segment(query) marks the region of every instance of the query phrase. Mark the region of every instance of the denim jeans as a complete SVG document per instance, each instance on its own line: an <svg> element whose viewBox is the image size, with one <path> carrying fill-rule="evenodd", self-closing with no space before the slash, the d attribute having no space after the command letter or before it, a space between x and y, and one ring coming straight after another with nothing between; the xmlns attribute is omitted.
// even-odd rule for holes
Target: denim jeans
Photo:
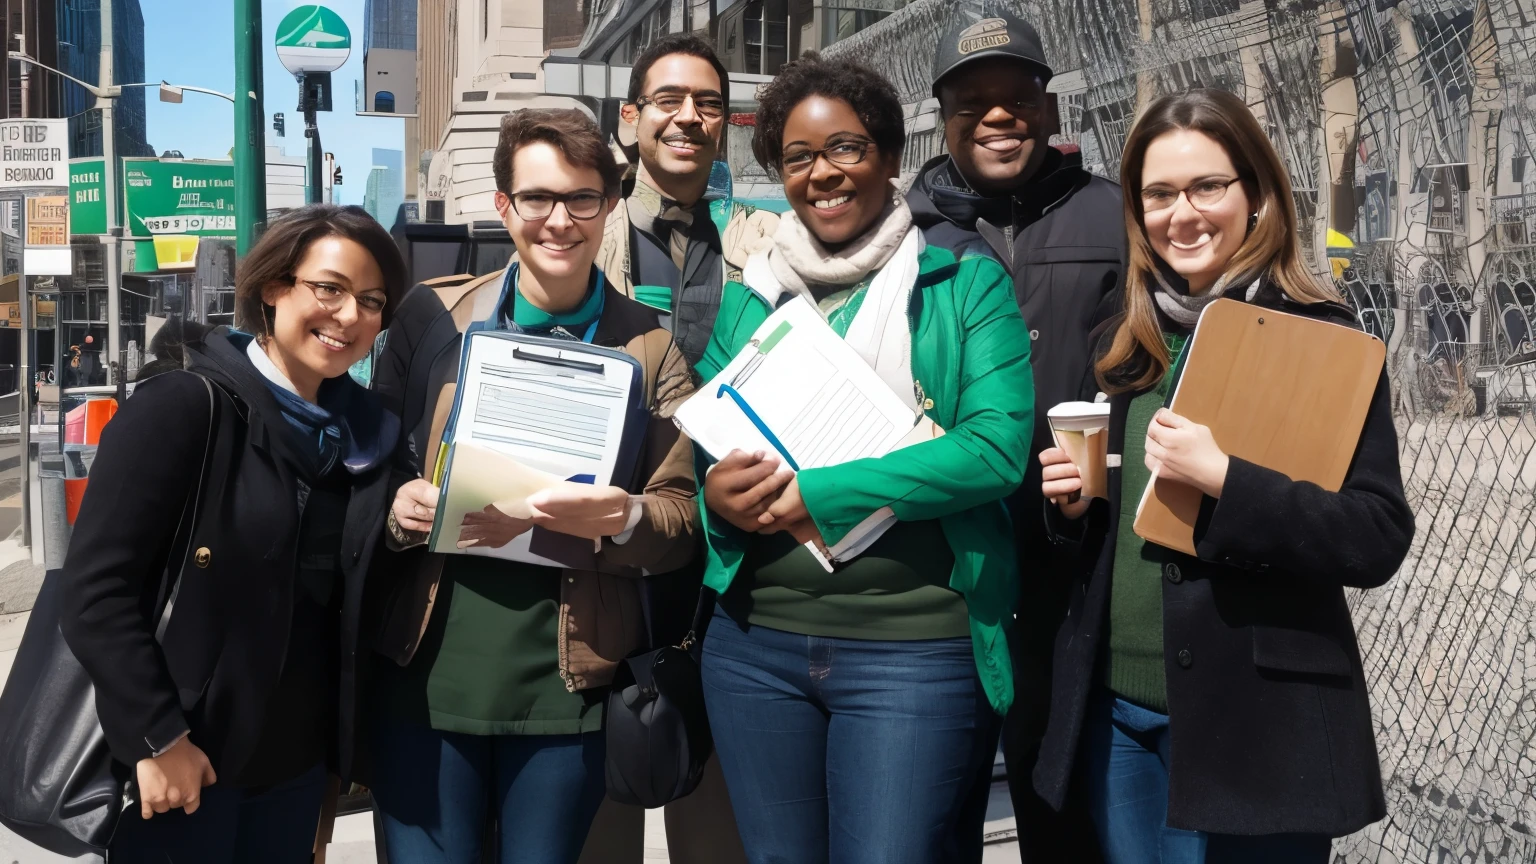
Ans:
<svg viewBox="0 0 1536 864"><path fill-rule="evenodd" d="M373 733L374 784L371 790L383 821L387 853L391 861L413 864L469 864L487 859L519 864L575 864L604 793L605 738L602 732L564 735L511 735L485 736L436 731L426 727L381 719ZM490 815L499 819L500 859L481 854Z"/></svg>
<svg viewBox="0 0 1536 864"><path fill-rule="evenodd" d="M178 809L143 820L136 805L122 815L111 845L110 858L113 864L309 864L328 781L324 765L317 765L303 775L263 790L247 790L215 784L203 789L198 810L190 816Z"/></svg>
<svg viewBox="0 0 1536 864"><path fill-rule="evenodd" d="M811 637L757 626L744 629L718 610L703 646L702 672L711 728L748 860L754 864L930 864L956 860L954 825L979 766L990 764L996 744L996 725L977 673L970 638L900 642Z"/></svg>
<svg viewBox="0 0 1536 864"><path fill-rule="evenodd" d="M1169 717L1101 691L1091 702L1083 731L1082 761L1091 812L1106 864L1326 864L1331 853L1331 839L1323 835L1293 834L1249 836L1214 834L1172 828L1166 825L1170 752Z"/></svg>

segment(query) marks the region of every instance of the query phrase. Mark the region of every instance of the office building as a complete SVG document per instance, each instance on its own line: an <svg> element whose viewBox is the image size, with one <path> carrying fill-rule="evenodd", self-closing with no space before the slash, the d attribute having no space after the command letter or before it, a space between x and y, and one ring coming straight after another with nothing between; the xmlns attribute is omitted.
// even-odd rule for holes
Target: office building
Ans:
<svg viewBox="0 0 1536 864"><path fill-rule="evenodd" d="M99 0L56 0L58 69L93 85L100 82L101 23ZM113 83L145 83L144 26L140 0L113 0ZM64 116L70 117L70 157L99 156L103 154L100 112L91 110L96 100L83 88L67 82L61 90ZM115 145L118 157L157 155L147 139L146 87L125 88L114 104Z"/></svg>
<svg viewBox="0 0 1536 864"><path fill-rule="evenodd" d="M55 0L0 0L0 31L7 49L20 51L48 66L59 68L59 46ZM0 117L10 118L29 117L39 118L68 116L63 113L62 87L78 88L55 75L18 60L8 59L0 64L0 89L5 93L0 102Z"/></svg>
<svg viewBox="0 0 1536 864"><path fill-rule="evenodd" d="M363 207L379 222L387 228L393 225L400 205L404 200L403 167L403 153L399 150L374 148L372 152L372 167L367 180Z"/></svg>

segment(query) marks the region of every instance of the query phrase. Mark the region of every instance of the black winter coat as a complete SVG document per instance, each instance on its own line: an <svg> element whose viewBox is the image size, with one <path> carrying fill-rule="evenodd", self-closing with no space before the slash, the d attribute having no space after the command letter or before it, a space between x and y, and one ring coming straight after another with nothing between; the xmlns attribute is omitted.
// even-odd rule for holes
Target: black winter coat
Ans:
<svg viewBox="0 0 1536 864"><path fill-rule="evenodd" d="M288 448L293 438L265 381L244 356L243 343L221 328L186 346L187 368L212 381L218 404L211 437L208 389L197 376L172 371L141 382L104 431L63 569L67 587L61 618L63 636L95 684L98 713L113 757L129 767L171 743L184 732L207 754L222 782L236 785L263 731L267 700L284 664L309 658L286 656L294 600L301 489ZM384 526L387 468L379 467L354 478L343 528L340 698L338 771L348 777L353 763L358 616L363 578ZM353 397L348 419L355 435L379 435L392 443L399 424L384 413L374 395L363 390ZM197 484L206 448L210 455L197 521L188 542L172 550L179 518ZM162 576L168 567L183 573L160 645L155 640ZM198 549L207 549L206 564L195 564Z"/></svg>
<svg viewBox="0 0 1536 864"><path fill-rule="evenodd" d="M1171 827L1226 834L1313 833L1342 837L1384 817L1385 807L1367 687L1344 587L1379 587L1392 577L1408 552L1415 524L1403 492L1388 380L1384 369L1342 489L1333 493L1234 457L1219 501L1206 497L1195 532L1197 557L1162 549L1163 636L1171 747L1168 823ZM1078 754L1085 710L1101 683L1100 656L1105 640L1121 496L1142 490L1121 490L1121 469L1109 470L1110 501L1096 501L1079 525L1061 528L1079 531L1080 567L1056 642L1050 720L1034 778L1036 789L1052 806L1062 807ZM1300 307L1266 284L1255 304L1355 326L1348 310L1330 303ZM1131 392L1111 398L1110 453L1123 453ZM1091 400L1097 388L1089 376L1081 396ZM1116 319L1101 328L1105 348Z"/></svg>
<svg viewBox="0 0 1536 864"><path fill-rule="evenodd" d="M1053 445L1046 412L1057 403L1074 400L1088 362L1090 330L1116 310L1126 254L1120 186L1084 170L1079 152L1063 153L1052 148L1036 177L1015 196L987 198L965 188L947 154L925 163L908 194L908 205L927 242L947 249L960 258L969 253L986 255L1000 261L1011 275L1018 304L1030 333L1036 409L1035 433L1025 481L1008 503L1014 517L1023 578L1040 571L1039 560L1048 545L1041 514L1040 468L1034 454ZM1059 620L1059 605L1049 602L1033 604L1044 616L1024 622L1027 630L1045 628L1048 634Z"/></svg>

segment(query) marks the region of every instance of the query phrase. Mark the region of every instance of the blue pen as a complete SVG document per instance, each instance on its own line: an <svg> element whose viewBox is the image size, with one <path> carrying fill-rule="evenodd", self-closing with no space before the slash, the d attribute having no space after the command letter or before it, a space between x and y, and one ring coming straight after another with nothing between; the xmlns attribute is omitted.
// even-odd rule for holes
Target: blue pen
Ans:
<svg viewBox="0 0 1536 864"><path fill-rule="evenodd" d="M717 394L717 399L729 394L745 415L765 438L784 459L789 466L796 472L800 470L798 465L790 454L787 449L750 406L744 398L735 388L728 384L722 384Z"/></svg>

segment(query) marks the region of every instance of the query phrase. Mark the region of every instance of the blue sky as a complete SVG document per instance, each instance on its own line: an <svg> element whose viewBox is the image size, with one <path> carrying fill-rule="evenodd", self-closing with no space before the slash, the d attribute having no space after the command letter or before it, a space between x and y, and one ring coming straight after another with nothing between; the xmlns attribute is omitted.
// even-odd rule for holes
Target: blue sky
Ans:
<svg viewBox="0 0 1536 864"><path fill-rule="evenodd" d="M232 0L140 0L145 26L145 80L200 86L228 93L234 90L234 28ZM355 81L362 76L362 0L326 0L324 4L338 13L352 30L352 53L346 65L332 73L333 111L317 115L323 149L335 154L344 176L344 185L335 189L335 201L361 205L374 148L403 149L403 120L355 116ZM148 140L158 153L178 149L188 158L226 159L233 143L233 107L218 97L188 92L182 104L159 103L156 90L149 89L147 99ZM280 65L274 49L275 31L281 17L304 0L264 0L262 14L265 129L268 143L283 147L289 156L304 156L303 116L295 110L299 90L292 76ZM273 113L286 114L286 137L278 139L270 128Z"/></svg>

